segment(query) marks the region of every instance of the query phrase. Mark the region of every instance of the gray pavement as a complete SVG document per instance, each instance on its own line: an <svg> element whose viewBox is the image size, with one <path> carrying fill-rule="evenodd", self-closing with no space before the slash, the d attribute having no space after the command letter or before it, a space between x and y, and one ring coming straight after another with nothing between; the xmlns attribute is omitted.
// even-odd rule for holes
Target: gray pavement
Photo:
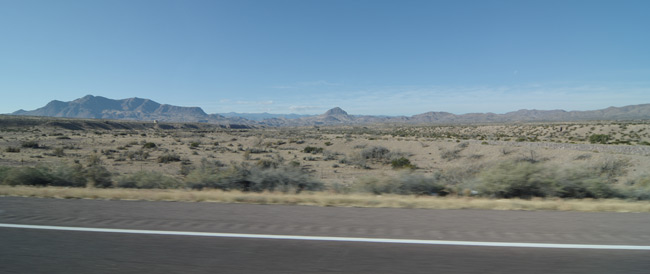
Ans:
<svg viewBox="0 0 650 274"><path fill-rule="evenodd" d="M194 237L186 236L148 235L0 228L0 273L292 273L577 273L646 273L650 266L649 251L483 247L316 241ZM0 197L0 223L85 227L231 233L381 238L462 241L621 245L650 245L650 214L628 213L535 212L515 211L390 209L230 204L128 201L72 200Z"/></svg>

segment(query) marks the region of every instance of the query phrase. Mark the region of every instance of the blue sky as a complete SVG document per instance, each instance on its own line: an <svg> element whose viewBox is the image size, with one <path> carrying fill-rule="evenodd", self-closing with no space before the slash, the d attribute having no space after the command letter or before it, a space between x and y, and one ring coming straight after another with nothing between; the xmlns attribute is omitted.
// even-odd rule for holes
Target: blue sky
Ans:
<svg viewBox="0 0 650 274"><path fill-rule="evenodd" d="M316 114L338 106L353 114L390 115L411 115L431 111L448 111L453 113L488 112L502 113L522 109L549 109L588 110L650 102L650 1L461 1L363 1L359 0L295 1L172 1L154 0L66 1L0 0L0 113L36 109L55 99L69 101L90 94L116 99L138 97L181 106L200 106L208 113L227 112L259 112Z"/></svg>

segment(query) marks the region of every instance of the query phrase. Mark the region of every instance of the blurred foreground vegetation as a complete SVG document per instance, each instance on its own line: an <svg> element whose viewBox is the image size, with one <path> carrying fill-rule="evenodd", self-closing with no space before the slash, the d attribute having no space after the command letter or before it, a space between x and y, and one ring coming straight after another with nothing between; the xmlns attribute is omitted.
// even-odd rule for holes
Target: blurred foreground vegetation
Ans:
<svg viewBox="0 0 650 274"><path fill-rule="evenodd" d="M431 196L446 196L502 198L519 198L528 199L537 197L548 198L615 198L639 200L650 200L650 176L643 176L623 182L615 179L624 172L628 163L622 160L609 160L581 165L561 166L529 158L508 161L477 167L458 168L430 173L422 173L415 169L405 169L397 176L361 177L350 183L340 183L324 184L299 166L271 161L260 161L256 164L242 163L224 164L218 161L203 160L199 164L193 165L181 162L181 175L173 176L143 170L132 174L118 174L110 172L98 160L90 158L87 164L44 164L33 167L0 167L0 184L12 186L18 185L99 188L176 189L214 189L228 191L299 193L303 191L315 192L322 191L333 193L366 193L378 195L387 194Z"/></svg>

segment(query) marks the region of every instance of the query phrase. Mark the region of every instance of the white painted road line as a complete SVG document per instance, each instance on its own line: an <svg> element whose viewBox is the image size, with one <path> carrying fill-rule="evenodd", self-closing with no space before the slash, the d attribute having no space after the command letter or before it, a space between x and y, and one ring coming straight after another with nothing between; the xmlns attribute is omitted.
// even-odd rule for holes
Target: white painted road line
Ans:
<svg viewBox="0 0 650 274"><path fill-rule="evenodd" d="M427 240L405 239L368 238L348 237L311 236L285 235L250 234L230 233L197 232L177 231L143 230L129 229L97 228L37 225L9 224L0 223L0 227L8 228L31 229L67 231L88 232L116 233L137 234L160 235L187 236L212 237L239 238L266 239L292 240L323 241L356 242L379 243L412 244L436 245L472 246L495 247L547 248L578 249L630 250L650 250L650 246L630 245L603 245L581 244L561 244L539 243L496 242L462 241Z"/></svg>

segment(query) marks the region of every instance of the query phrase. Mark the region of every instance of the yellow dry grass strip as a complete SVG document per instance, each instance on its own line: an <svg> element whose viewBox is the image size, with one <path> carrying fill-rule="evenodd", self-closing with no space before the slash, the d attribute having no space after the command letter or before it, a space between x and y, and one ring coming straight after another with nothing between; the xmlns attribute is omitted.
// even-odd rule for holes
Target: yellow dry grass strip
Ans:
<svg viewBox="0 0 650 274"><path fill-rule="evenodd" d="M567 211L604 212L650 212L650 201L630 201L611 199L597 200L589 199L573 200L557 199L534 199L530 200L514 199L500 199L449 197L433 197L396 195L338 194L322 192L295 194L289 194L269 192L259 193L247 193L236 191L204 190L200 191L192 190L97 189L91 188L35 187L21 186L0 186L0 196L40 197L47 198L76 199L142 200L155 201L204 202L237 203L300 205L352 207L418 208L429 209L479 209L502 210L544 210Z"/></svg>

